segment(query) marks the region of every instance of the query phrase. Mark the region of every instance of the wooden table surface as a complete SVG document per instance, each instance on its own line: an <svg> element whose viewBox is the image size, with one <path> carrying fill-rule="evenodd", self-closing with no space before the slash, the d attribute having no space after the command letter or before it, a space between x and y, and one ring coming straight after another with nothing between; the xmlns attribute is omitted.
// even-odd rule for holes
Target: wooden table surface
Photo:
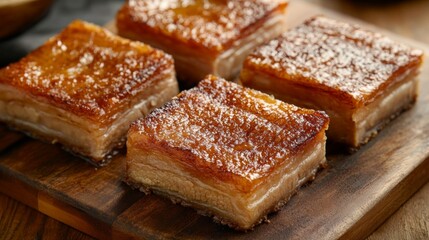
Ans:
<svg viewBox="0 0 429 240"><path fill-rule="evenodd" d="M391 31L398 34L424 43L429 44L429 1L425 0L406 0L400 1L390 0L366 1L336 0L305 0L368 22ZM0 194L0 239L92 239L91 237L61 223L34 210L4 195ZM367 239L373 240L378 239L429 239L429 182L410 199L378 229ZM378 5L373 3L378 1Z"/></svg>

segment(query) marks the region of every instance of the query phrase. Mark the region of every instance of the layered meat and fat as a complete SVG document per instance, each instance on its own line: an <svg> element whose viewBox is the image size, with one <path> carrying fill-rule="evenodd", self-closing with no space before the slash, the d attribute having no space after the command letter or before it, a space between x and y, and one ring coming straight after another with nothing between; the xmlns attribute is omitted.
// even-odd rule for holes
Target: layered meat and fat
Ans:
<svg viewBox="0 0 429 240"><path fill-rule="evenodd" d="M119 35L132 39L142 41L165 51L174 57L179 78L185 80L188 86L195 84L209 74L215 74L229 80L233 79L239 72L245 58L251 50L260 44L281 34L285 27L285 19L284 14L287 5L287 1L221 1L183 1L179 0L167 3L153 0L145 1L135 1L131 0L124 4L117 15L116 22Z"/></svg>
<svg viewBox="0 0 429 240"><path fill-rule="evenodd" d="M80 21L74 21L59 34L50 39L43 45L19 61L0 70L0 121L5 122L13 127L50 142L59 142L66 148L99 164L103 162L114 149L124 145L127 130L131 122L143 116L153 108L161 105L178 93L178 89L172 57L143 43L130 41L119 37L97 26Z"/></svg>
<svg viewBox="0 0 429 240"><path fill-rule="evenodd" d="M21 92L15 88L6 85L0 84L0 121L7 123L12 127L25 132L30 135L53 143L59 142L67 149L100 164L106 163L106 156L111 153L113 149L121 148L125 144L126 134L131 123L137 119L144 116L153 109L160 106L169 100L178 93L178 87L173 71L163 78L158 84L146 90L145 93L133 100L130 108L118 113L114 121L108 125L102 125L87 118L72 113L52 105L42 99L38 99Z"/></svg>
<svg viewBox="0 0 429 240"><path fill-rule="evenodd" d="M365 143L373 136L392 118L411 106L416 100L418 88L418 81L416 77L422 62L423 52L398 43L380 34L365 30L356 25L345 23L319 16L310 19L258 48L245 60L244 65L240 78L242 84L274 95L278 98L296 105L326 111L331 119L331 125L328 133L328 139L346 144L353 148Z"/></svg>
<svg viewBox="0 0 429 240"><path fill-rule="evenodd" d="M147 192L153 191L193 207L223 223L238 229L249 229L262 220L270 212L276 210L289 199L292 194L306 181L313 178L318 168L325 164L325 133L329 120L323 112L298 108L284 103L259 92L243 88L237 85L215 77L208 77L195 88L184 92L161 108L155 110L145 118L135 122L129 131L127 145L127 182Z"/></svg>
<svg viewBox="0 0 429 240"><path fill-rule="evenodd" d="M244 69L241 76L253 76L243 81L245 86L259 90L273 95L277 98L289 103L303 107L313 109L317 109L325 111L330 116L330 127L327 133L328 139L343 143L353 147L357 147L362 144L367 142L375 135L389 122L403 111L408 109L415 103L418 92L418 79L415 77L416 73L405 76L407 79L390 87L380 95L373 101L362 107L358 108L353 108L334 98L328 93L310 88L288 83L270 75Z"/></svg>

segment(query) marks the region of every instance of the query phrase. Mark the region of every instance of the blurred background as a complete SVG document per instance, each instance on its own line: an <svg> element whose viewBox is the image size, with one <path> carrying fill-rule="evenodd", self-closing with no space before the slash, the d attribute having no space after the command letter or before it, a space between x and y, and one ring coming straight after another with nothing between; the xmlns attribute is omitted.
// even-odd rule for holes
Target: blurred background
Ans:
<svg viewBox="0 0 429 240"><path fill-rule="evenodd" d="M365 21L403 36L409 37L424 43L429 43L429 0L303 0L350 16Z"/></svg>
<svg viewBox="0 0 429 240"><path fill-rule="evenodd" d="M51 36L60 31L72 21L77 18L91 22L100 25L104 25L113 19L116 12L122 4L123 0L0 0L0 21L3 23L0 32L0 67L4 66L11 62L18 60L32 50L43 44Z"/></svg>

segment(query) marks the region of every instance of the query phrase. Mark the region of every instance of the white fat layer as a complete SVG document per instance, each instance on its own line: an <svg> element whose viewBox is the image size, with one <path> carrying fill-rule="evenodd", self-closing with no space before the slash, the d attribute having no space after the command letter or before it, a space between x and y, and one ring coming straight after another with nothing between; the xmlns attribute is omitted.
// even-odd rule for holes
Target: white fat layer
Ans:
<svg viewBox="0 0 429 240"><path fill-rule="evenodd" d="M133 34L129 34L128 38L137 39L169 53L174 56L176 70L179 77L195 83L201 80L208 74L214 74L227 79L230 80L238 74L244 60L253 48L281 34L285 29L285 18L283 13L272 17L265 22L257 31L245 37L234 42L234 45L229 49L217 56L214 56L200 53L194 49L185 47L177 50L177 45L173 42L162 43L151 35L149 36L137 36Z"/></svg>
<svg viewBox="0 0 429 240"><path fill-rule="evenodd" d="M389 94L384 97L382 97L366 106L360 109L353 115L353 119L356 123L357 127L356 141L361 142L372 134L383 120L388 120L392 115L408 106L415 96L417 91L418 85L417 79L413 75L413 79L403 84L396 88Z"/></svg>
<svg viewBox="0 0 429 240"><path fill-rule="evenodd" d="M156 155L148 153L143 154L138 150L133 149L132 147L128 149L128 177L134 182L150 188L163 195L172 196L181 199L199 209L207 210L233 222L244 228L249 227L266 214L281 200L286 200L304 183L317 171L318 167L326 161L325 156L325 140L306 150L306 152L290 162L300 161L296 166L288 166L292 171L285 173L284 167L273 173L264 183L257 187L255 191L248 193L243 193L228 184L211 184L200 179L194 176L164 156ZM267 191L267 186L272 186L270 187Z"/></svg>
<svg viewBox="0 0 429 240"><path fill-rule="evenodd" d="M161 83L157 83L159 91L145 99L142 99L139 103L135 104L130 108L124 112L120 114L120 116L116 118L115 122L111 125L103 135L103 138L107 140L113 136L117 136L119 131L119 135L123 135L128 129L131 122L137 119L137 118L145 116L149 111L156 107L158 107L179 93L177 82L174 73L173 73L168 76L168 78Z"/></svg>
<svg viewBox="0 0 429 240"><path fill-rule="evenodd" d="M276 80L271 76L257 72L252 72L253 79L250 81L246 79L243 81L245 86L252 87L273 94L287 102L303 107L314 109L320 109L326 112L329 116L331 120L329 130L327 131L328 139L346 143L356 147L361 143L366 141L378 128L389 120L391 116L408 106L414 99L417 93L418 87L418 78L416 78L418 71L415 69L411 69L396 78L394 85L387 89L373 101L367 105L354 111L353 113L353 109L347 109L339 103L320 97L309 100L306 96L305 99L288 95L286 91L280 91L281 87L275 84ZM309 89L299 88L300 95L307 96L312 95L313 89Z"/></svg>
<svg viewBox="0 0 429 240"><path fill-rule="evenodd" d="M162 156L149 154L141 154L138 149L135 154L130 154L134 150L129 146L127 156L132 155L132 161L129 161L127 174L134 182L144 185L162 194L172 196L192 202L197 203L197 205L202 206L229 218L243 218L235 215L233 209L239 209L243 208L243 204L237 204L229 194L230 190L224 189L225 185L221 185L213 186L204 182L185 171L179 166Z"/></svg>
<svg viewBox="0 0 429 240"><path fill-rule="evenodd" d="M59 142L67 146L72 150L76 151L84 155L88 155L96 159L101 159L112 150L115 145L122 141L131 122L143 116L155 107L159 106L177 94L178 90L177 82L173 73L167 76L160 84L163 88L155 94L141 100L125 111L119 114L115 121L110 125L106 127L101 127L96 123L38 100L27 95L10 86L0 85L0 121L12 124L20 129L44 138L54 142Z"/></svg>
<svg viewBox="0 0 429 240"><path fill-rule="evenodd" d="M264 189L256 194L254 196L251 200L251 202L249 205L249 209L253 211L253 210L258 208L269 198L275 196L278 192L282 191L281 188L286 188L287 192L282 195L290 195L300 186L307 180L309 174L310 174L319 167L320 163L321 155L325 159L325 147L323 143L318 143L311 152L300 161L299 165L289 172L283 173L281 179L272 187L268 191Z"/></svg>
<svg viewBox="0 0 429 240"><path fill-rule="evenodd" d="M245 59L252 50L257 46L279 35L283 32L285 28L284 19L285 19L284 15L276 15L267 21L264 26L260 28L255 32L248 36L235 42L233 47L221 54L215 61L213 65L213 73L224 78L231 80L234 76L238 74L240 70Z"/></svg>

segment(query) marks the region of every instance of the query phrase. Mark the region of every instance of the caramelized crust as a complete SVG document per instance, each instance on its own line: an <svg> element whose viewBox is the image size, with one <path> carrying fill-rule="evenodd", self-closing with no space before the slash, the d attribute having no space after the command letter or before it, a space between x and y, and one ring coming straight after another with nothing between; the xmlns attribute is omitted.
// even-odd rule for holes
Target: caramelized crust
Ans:
<svg viewBox="0 0 429 240"><path fill-rule="evenodd" d="M165 1L151 0L129 0L120 10L117 15L117 26L119 33L124 32L132 32L137 35L150 34L169 38L173 42L186 45L195 49L195 51L202 51L216 55L225 50L231 47L236 40L246 37L261 25L267 19L276 12L283 12L287 5L287 0L276 0L272 1L264 0L192 0L188 1L180 0Z"/></svg>
<svg viewBox="0 0 429 240"><path fill-rule="evenodd" d="M340 22L320 16L311 19L255 50L246 60L244 64L245 69L261 72L298 86L325 92L334 97L340 102L346 104L353 109L369 104L387 88L404 79L404 75L415 70L422 64L423 52L395 42L380 34L361 29L359 26ZM242 83L246 83L246 77L242 75Z"/></svg>
<svg viewBox="0 0 429 240"><path fill-rule="evenodd" d="M296 161L285 162L297 155L308 142L313 140L328 128L329 119L325 113L319 111L303 109L277 100L267 95L254 90L247 89L235 84L210 75L195 88L183 92L164 106L151 112L148 116L133 123L128 135L128 143L132 142L134 148L150 149L161 152L169 156L198 177L214 182L219 181L231 183L242 192L250 192L261 182L280 167L296 166Z"/></svg>
<svg viewBox="0 0 429 240"><path fill-rule="evenodd" d="M172 57L141 43L130 41L116 36L97 26L80 21L74 21L66 29L20 61L0 70L0 84L10 85L23 91L41 100L77 115L103 125L107 125L115 120L119 112L130 107L133 99L137 94L141 94L142 90L156 83L159 74L173 68L173 61Z"/></svg>

